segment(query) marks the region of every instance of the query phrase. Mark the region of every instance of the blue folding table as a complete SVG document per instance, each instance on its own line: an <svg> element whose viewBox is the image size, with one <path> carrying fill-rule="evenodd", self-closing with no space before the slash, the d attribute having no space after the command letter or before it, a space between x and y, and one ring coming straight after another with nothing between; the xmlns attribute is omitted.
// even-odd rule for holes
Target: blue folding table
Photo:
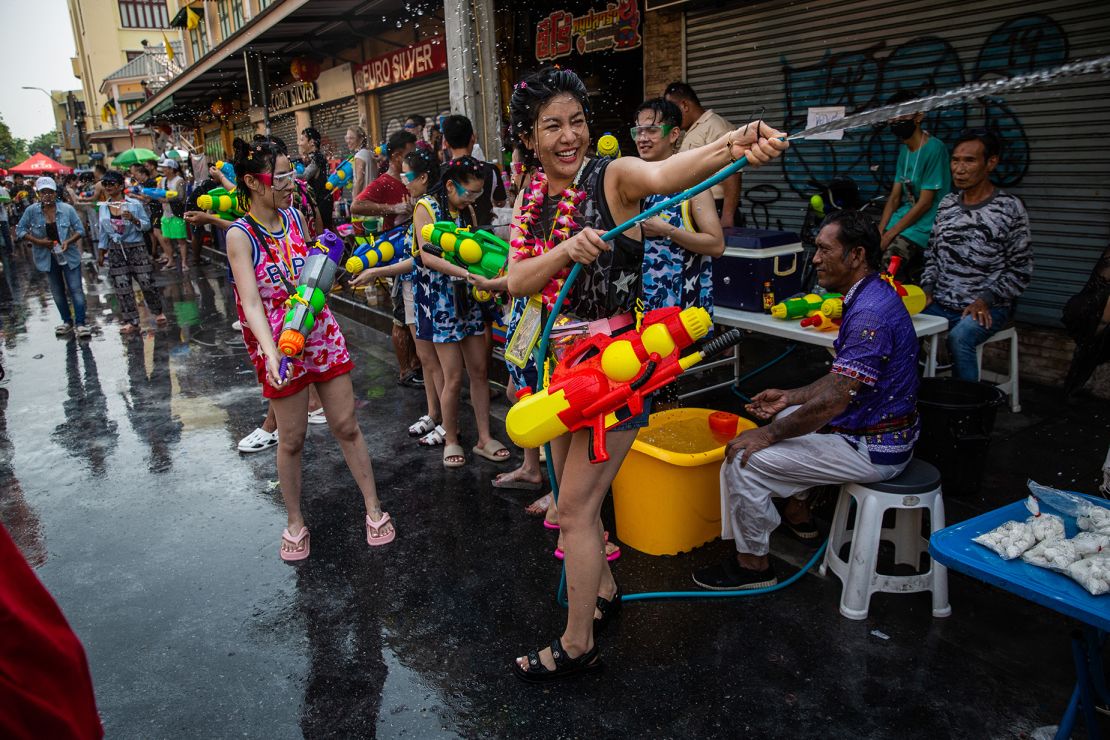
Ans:
<svg viewBox="0 0 1110 740"><path fill-rule="evenodd" d="M1068 576L1025 563L1021 558L1005 561L990 549L973 542L974 538L1010 520L1024 521L1029 515L1023 501L1018 501L941 530L931 535L930 554L938 562L952 569L1010 592L1078 620L1083 628L1072 635L1072 650L1077 676L1076 685L1065 713L1059 723L1056 739L1069 738L1081 711L1091 740L1100 738L1095 701L1096 694L1104 704L1110 704L1110 699L1100 653L1110 630L1110 593L1094 597ZM1073 518L1064 517L1067 536L1075 536L1076 528ZM1099 505L1106 506L1107 501L1084 496Z"/></svg>

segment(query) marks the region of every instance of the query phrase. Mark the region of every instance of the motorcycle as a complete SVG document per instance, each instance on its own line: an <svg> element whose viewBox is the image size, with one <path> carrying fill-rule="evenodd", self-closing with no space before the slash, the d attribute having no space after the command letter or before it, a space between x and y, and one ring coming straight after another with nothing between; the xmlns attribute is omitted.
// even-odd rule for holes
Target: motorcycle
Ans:
<svg viewBox="0 0 1110 740"><path fill-rule="evenodd" d="M829 214L842 210L857 210L871 218L877 225L881 218L887 195L880 195L869 200L864 200L854 179L847 176L837 176L826 184L812 178L808 183L810 190L800 234L804 257L804 266L802 276L802 285L804 290L811 291L816 283L816 273L811 261L817 249L815 241L822 222Z"/></svg>

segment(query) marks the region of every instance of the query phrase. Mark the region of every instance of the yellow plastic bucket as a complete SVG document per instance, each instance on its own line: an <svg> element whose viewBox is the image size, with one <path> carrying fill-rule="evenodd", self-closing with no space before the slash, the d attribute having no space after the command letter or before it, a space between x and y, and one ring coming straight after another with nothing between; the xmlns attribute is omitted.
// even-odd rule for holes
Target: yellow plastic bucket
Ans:
<svg viewBox="0 0 1110 740"><path fill-rule="evenodd" d="M713 409L681 408L652 414L648 426L641 430L612 485L618 534L621 542L647 554L672 555L691 550L720 536L721 521L719 478L726 443L742 430L755 427L753 422L737 416L736 432L732 434L715 433L710 427L709 418Z"/></svg>

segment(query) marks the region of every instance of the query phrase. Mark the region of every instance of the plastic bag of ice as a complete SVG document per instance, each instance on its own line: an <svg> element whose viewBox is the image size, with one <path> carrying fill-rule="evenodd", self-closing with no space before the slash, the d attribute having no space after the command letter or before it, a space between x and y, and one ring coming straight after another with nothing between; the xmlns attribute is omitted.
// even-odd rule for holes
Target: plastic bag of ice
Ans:
<svg viewBox="0 0 1110 740"><path fill-rule="evenodd" d="M1085 531L1079 533L1070 540L1074 545L1078 554L1082 557L1086 557L1105 552L1110 555L1110 534L1103 534L1095 532Z"/></svg>
<svg viewBox="0 0 1110 740"><path fill-rule="evenodd" d="M1081 559L1068 566L1067 573L1090 593L1095 596L1110 592L1110 555L1098 555Z"/></svg>
<svg viewBox="0 0 1110 740"><path fill-rule="evenodd" d="M1023 553L1021 557L1026 562L1036 566L1065 573L1070 565L1081 558L1074 543L1067 539L1056 539L1041 542Z"/></svg>
<svg viewBox="0 0 1110 740"><path fill-rule="evenodd" d="M1018 557L1035 544L1036 540L1031 526L1025 522L1009 521L992 530L975 537L973 541L991 549L1003 559L1010 560Z"/></svg>
<svg viewBox="0 0 1110 740"><path fill-rule="evenodd" d="M1105 506L1073 493L1041 485L1029 479L1027 485L1033 497L1062 514L1076 518L1079 529L1110 534L1110 502Z"/></svg>
<svg viewBox="0 0 1110 740"><path fill-rule="evenodd" d="M1032 515L1026 522L1031 528L1037 542L1042 542L1048 540L1062 539L1065 535L1065 527L1062 519L1058 515L1041 512L1037 499L1031 495L1026 500L1025 505Z"/></svg>

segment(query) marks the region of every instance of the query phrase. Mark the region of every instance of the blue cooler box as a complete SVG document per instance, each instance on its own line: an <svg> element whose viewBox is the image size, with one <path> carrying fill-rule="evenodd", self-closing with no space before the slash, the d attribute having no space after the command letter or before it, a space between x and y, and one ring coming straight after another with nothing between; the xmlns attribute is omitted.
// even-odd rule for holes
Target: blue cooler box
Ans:
<svg viewBox="0 0 1110 740"><path fill-rule="evenodd" d="M749 311L762 312L763 282L771 281L776 301L800 292L803 267L803 248L799 236L793 232L743 228L725 228L724 235L726 248L724 254L713 262L713 297L715 305Z"/></svg>

